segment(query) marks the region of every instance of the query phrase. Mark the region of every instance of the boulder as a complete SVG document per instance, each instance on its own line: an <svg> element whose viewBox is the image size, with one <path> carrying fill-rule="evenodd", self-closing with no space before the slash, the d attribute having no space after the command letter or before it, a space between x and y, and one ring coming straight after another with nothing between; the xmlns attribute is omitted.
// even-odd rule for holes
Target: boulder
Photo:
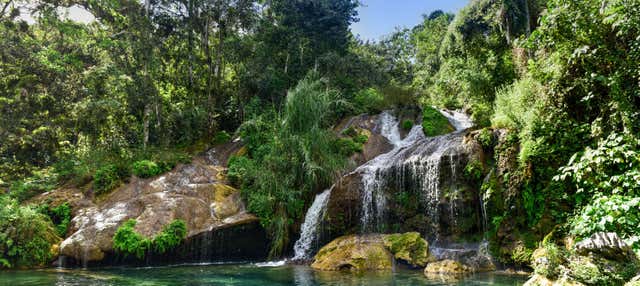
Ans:
<svg viewBox="0 0 640 286"><path fill-rule="evenodd" d="M418 267L419 266L424 267L429 260L429 250L428 243L422 238L418 232L410 232L402 234L391 234L383 237L384 245L393 253L395 258L405 262L414 267Z"/></svg>
<svg viewBox="0 0 640 286"><path fill-rule="evenodd" d="M443 260L429 263L423 272L427 273L450 274L461 274L473 272L471 268L457 261L448 259L447 260Z"/></svg>
<svg viewBox="0 0 640 286"><path fill-rule="evenodd" d="M358 271L391 270L393 266L393 258L392 254L385 246L383 242L382 235L367 235L363 236L347 235L336 239L321 249L315 257L311 267L316 270L333 271L343 270Z"/></svg>
<svg viewBox="0 0 640 286"><path fill-rule="evenodd" d="M161 231L164 226L177 219L185 221L188 232L186 242L202 240L190 238L213 236L206 234L221 231L225 233L236 233L232 228L241 228L252 231L244 235L255 235L256 245L264 246L267 240L263 230L257 228L258 218L246 212L239 191L227 185L224 174L227 157L240 148L239 144L231 142L217 147L194 159L190 164L180 165L169 172L154 178L144 179L133 177L124 185L104 196L93 200L85 199L82 204L74 204L74 216L70 225L70 236L60 244L60 254L84 265L105 260L114 255L112 245L112 238L119 226L129 219L135 219L137 223L135 228L137 232L146 237L152 237ZM233 248L232 242L225 246Z"/></svg>
<svg viewBox="0 0 640 286"><path fill-rule="evenodd" d="M428 244L419 234L415 233L396 234L384 235L380 234L354 235L343 236L334 240L322 248L315 257L311 267L318 270L333 271L341 270L362 271L389 270L393 269L394 257L404 263L414 266L424 266L429 259Z"/></svg>
<svg viewBox="0 0 640 286"><path fill-rule="evenodd" d="M624 242L616 233L610 233L600 232L594 234L590 237L579 242L575 246L576 253L583 256L587 256L592 254L598 256L608 259L618 261L624 261L637 260L636 256L631 247Z"/></svg>

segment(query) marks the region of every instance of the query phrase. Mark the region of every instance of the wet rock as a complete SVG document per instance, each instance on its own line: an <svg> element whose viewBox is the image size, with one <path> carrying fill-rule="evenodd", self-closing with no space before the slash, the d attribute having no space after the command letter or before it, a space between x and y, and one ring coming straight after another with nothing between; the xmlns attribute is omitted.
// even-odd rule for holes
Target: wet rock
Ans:
<svg viewBox="0 0 640 286"><path fill-rule="evenodd" d="M471 268L459 262L454 260L448 259L444 260L428 263L424 271L425 275L432 274L440 274L459 275L468 273L473 272Z"/></svg>
<svg viewBox="0 0 640 286"><path fill-rule="evenodd" d="M351 235L340 237L321 248L315 257L311 267L315 269L330 271L345 270L360 271L383 270L392 270L394 257L401 262L416 266L424 266L429 259L428 247L428 243L420 237L419 233L414 232L413 233L382 235L383 234Z"/></svg>
<svg viewBox="0 0 640 286"><path fill-rule="evenodd" d="M351 235L338 238L322 248L315 257L315 261L311 265L311 267L318 270L333 271L343 270L358 271L391 270L393 265L392 262L393 258L392 254L385 246L383 242L382 235L370 235L360 236Z"/></svg>
<svg viewBox="0 0 640 286"><path fill-rule="evenodd" d="M418 232L407 232L409 233L385 235L383 239L385 247L393 253L395 258L404 261L414 267L418 267L419 266L424 267L429 260L429 247L427 242L422 238Z"/></svg>
<svg viewBox="0 0 640 286"><path fill-rule="evenodd" d="M586 285L579 282L573 280L569 277L565 276L557 280L553 280L549 279L542 275L535 274L522 286L581 286Z"/></svg>
<svg viewBox="0 0 640 286"><path fill-rule="evenodd" d="M635 254L631 248L615 233L608 233L600 232L594 234L590 237L579 242L575 246L576 252L580 255L587 256L591 254L615 261L631 261L637 259Z"/></svg>
<svg viewBox="0 0 640 286"><path fill-rule="evenodd" d="M192 163L178 166L171 171L155 178L147 179L131 178L129 183L124 185L107 195L89 203L77 204L70 226L70 236L60 244L60 254L86 265L91 262L100 261L113 255L112 238L118 227L129 219L137 219L136 231L145 237L152 237L161 231L164 226L177 219L185 220L188 232L187 242L199 237L222 230L233 233L229 229L249 225L253 226L258 224L258 218L246 212L239 191L227 185L224 175L227 158L241 147L236 143L229 143L210 150L200 157L195 158ZM266 241L266 235L257 235L253 238ZM233 243L220 242L233 249ZM255 242L262 247L263 243ZM256 230L258 234L263 232Z"/></svg>

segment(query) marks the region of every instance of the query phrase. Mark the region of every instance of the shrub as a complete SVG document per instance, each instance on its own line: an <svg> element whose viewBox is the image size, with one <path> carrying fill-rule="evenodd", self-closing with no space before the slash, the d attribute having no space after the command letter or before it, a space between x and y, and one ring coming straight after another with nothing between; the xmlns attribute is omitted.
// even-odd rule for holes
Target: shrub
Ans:
<svg viewBox="0 0 640 286"><path fill-rule="evenodd" d="M364 89L357 92L354 99L356 107L360 112L374 113L382 111L384 108L384 101L385 101L384 97L377 89L373 88L367 88L369 89Z"/></svg>
<svg viewBox="0 0 640 286"><path fill-rule="evenodd" d="M187 232L185 221L179 220L175 220L163 227L163 230L152 239L144 237L135 231L136 220L130 219L118 228L112 240L114 250L127 255L133 255L139 259L143 259L149 251L154 251L155 253L162 254L178 246L186 238Z"/></svg>
<svg viewBox="0 0 640 286"><path fill-rule="evenodd" d="M148 178L161 174L163 171L155 162L147 160L142 160L140 161L136 161L132 166L132 171L135 176L142 178Z"/></svg>
<svg viewBox="0 0 640 286"><path fill-rule="evenodd" d="M48 169L36 172L31 176L24 179L12 182L9 188L9 193L11 197L16 199L20 202L23 202L37 195L51 190L56 187L57 177Z"/></svg>
<svg viewBox="0 0 640 286"><path fill-rule="evenodd" d="M216 144L221 144L229 142L231 139L231 135L230 135L225 131L218 131L214 136L213 143Z"/></svg>
<svg viewBox="0 0 640 286"><path fill-rule="evenodd" d="M66 237L66 235L71 218L71 209L70 204L66 202L55 207L52 207L47 204L44 204L37 207L38 212L47 216L55 226L57 233L60 237Z"/></svg>
<svg viewBox="0 0 640 286"><path fill-rule="evenodd" d="M640 197L617 195L606 196L602 195L596 198L588 205L583 208L570 222L571 228L570 232L579 239L583 239L588 237L597 232L615 232L628 242L635 251L640 251L640 211Z"/></svg>
<svg viewBox="0 0 640 286"><path fill-rule="evenodd" d="M402 128L406 131L407 131L411 130L414 124L412 120L404 120L402 123Z"/></svg>
<svg viewBox="0 0 640 286"><path fill-rule="evenodd" d="M454 129L449 122L447 118L440 113L435 107L426 106L423 110L423 121L422 123L424 134L428 137L436 136L445 134L454 131Z"/></svg>
<svg viewBox="0 0 640 286"><path fill-rule="evenodd" d="M353 139L347 138L339 138L334 141L333 141L335 152L342 155L346 157L348 157L355 153L364 151L363 150L363 145L360 143L355 142Z"/></svg>
<svg viewBox="0 0 640 286"><path fill-rule="evenodd" d="M484 168L482 164L479 160L470 160L465 167L463 174L464 174L466 178L470 180L472 182L481 183L483 179L483 172Z"/></svg>
<svg viewBox="0 0 640 286"><path fill-rule="evenodd" d="M230 156L228 163L228 167L227 176L230 182L235 186L243 186L244 180L247 176L247 172L254 168L253 161L248 158L244 156Z"/></svg>
<svg viewBox="0 0 640 286"><path fill-rule="evenodd" d="M51 222L42 214L30 207L20 206L16 200L5 196L0 196L0 267L24 267L41 266L50 262L53 257L51 250L53 245L59 242L60 238L57 234Z"/></svg>
<svg viewBox="0 0 640 286"><path fill-rule="evenodd" d="M494 143L494 139L493 134L488 128L483 128L478 134L478 135L477 139L482 146L483 148L488 149L492 147Z"/></svg>
<svg viewBox="0 0 640 286"><path fill-rule="evenodd" d="M128 170L125 169L113 164L109 164L100 168L95 172L93 181L94 191L96 195L101 195L107 193L116 188L122 183L121 179L127 175L128 175Z"/></svg>
<svg viewBox="0 0 640 286"><path fill-rule="evenodd" d="M360 134L354 137L353 136L353 141L359 144L365 144L369 139L367 135L365 134Z"/></svg>

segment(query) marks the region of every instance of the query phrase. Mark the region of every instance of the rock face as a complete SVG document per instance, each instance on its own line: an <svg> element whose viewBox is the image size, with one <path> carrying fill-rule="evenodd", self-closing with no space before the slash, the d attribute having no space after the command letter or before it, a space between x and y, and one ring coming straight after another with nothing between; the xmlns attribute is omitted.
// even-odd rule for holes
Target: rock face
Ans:
<svg viewBox="0 0 640 286"><path fill-rule="evenodd" d="M354 235L339 237L322 248L315 257L315 260L311 267L318 270L333 271L343 270L360 271L392 270L394 257L406 263L417 266L424 266L428 258L428 243L416 233L408 233L406 234L394 234L390 235L372 234L358 236Z"/></svg>
<svg viewBox="0 0 640 286"><path fill-rule="evenodd" d="M382 233L394 231L418 231L429 239L454 240L465 238L482 231L482 213L480 204L479 191L465 180L464 171L476 149L465 141L463 129L470 126L462 124L459 132L436 137L425 137L418 124L403 138L398 128L399 122L393 114L384 113L379 116L378 128L380 132L391 144L393 148L369 161L343 177L332 188L325 219L325 237L333 238L345 233Z"/></svg>
<svg viewBox="0 0 640 286"><path fill-rule="evenodd" d="M94 202L85 200L75 212L71 225L71 235L60 244L60 254L69 257L85 266L89 263L112 259L112 238L118 227L128 219L137 219L136 231L145 236L150 237L161 231L163 226L176 219L184 220L187 225L188 234L184 248L192 248L200 244L203 248L212 246L205 242L207 237L216 237L218 244L223 244L230 249L236 249L238 257L242 257L242 251L234 247L233 241L227 242L225 237L220 237L221 233L226 233L237 240L238 231L251 237L256 247L249 248L251 253L245 253L251 258L265 256L267 248L265 232L258 226L258 219L253 215L246 212L239 191L227 185L224 175L226 161L229 155L240 148L239 143L229 143L210 150L203 156L197 157L191 164L179 165L171 171L155 178L147 179L132 178L129 183L113 191L105 197L99 198ZM221 260L227 257L206 257Z"/></svg>

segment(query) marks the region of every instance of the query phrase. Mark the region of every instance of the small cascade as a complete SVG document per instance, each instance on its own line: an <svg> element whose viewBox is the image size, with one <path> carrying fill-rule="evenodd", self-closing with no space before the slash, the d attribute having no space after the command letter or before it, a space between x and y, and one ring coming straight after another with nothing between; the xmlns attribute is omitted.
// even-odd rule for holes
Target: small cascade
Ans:
<svg viewBox="0 0 640 286"><path fill-rule="evenodd" d="M307 213L301 228L301 237L295 242L294 249L294 256L293 260L297 261L309 259L318 241L318 236L321 220L325 213L327 205L331 192L331 188L326 190L322 193L317 195Z"/></svg>
<svg viewBox="0 0 640 286"><path fill-rule="evenodd" d="M434 235L438 236L440 217L440 208L444 190L449 195L448 200L451 204L450 209L450 224L457 224L456 218L460 215L457 210L458 179L457 174L463 169L466 158L462 157L462 131L470 128L473 124L469 117L459 112L442 110L441 112L457 130L453 133L435 137L425 137L422 131L422 126L416 124L404 139L400 138L397 119L388 112L383 113L380 119L381 134L389 140L394 148L390 151L375 158L356 169L354 173L360 174L362 183L361 195L362 199L361 231L365 233L380 232L386 227L385 214L387 210L387 199L384 192L390 188L400 191L407 191L420 194L420 199L426 210L426 214L434 228ZM443 166L449 166L449 170L443 171Z"/></svg>

